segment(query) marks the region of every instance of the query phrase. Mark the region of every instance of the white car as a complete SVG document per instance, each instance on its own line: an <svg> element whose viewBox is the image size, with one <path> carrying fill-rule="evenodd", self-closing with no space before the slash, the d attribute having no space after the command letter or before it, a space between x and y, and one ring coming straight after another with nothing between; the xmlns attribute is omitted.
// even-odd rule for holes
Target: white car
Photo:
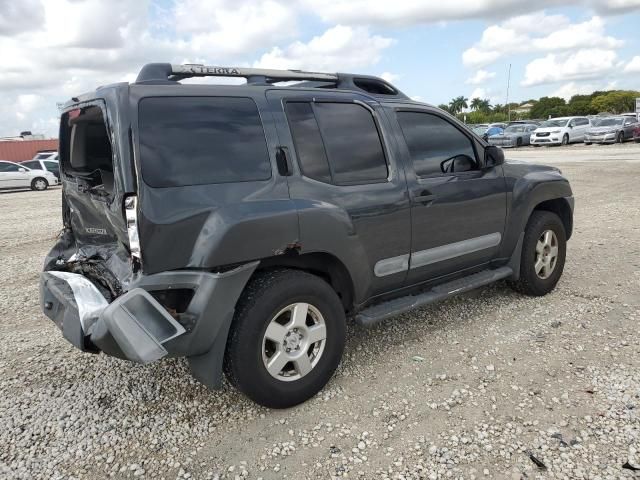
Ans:
<svg viewBox="0 0 640 480"><path fill-rule="evenodd" d="M59 155L57 151L48 151L44 152L40 152L36 154L32 160L44 160L59 161Z"/></svg>
<svg viewBox="0 0 640 480"><path fill-rule="evenodd" d="M33 170L19 164L7 161L0 160L0 189L15 188L29 188L40 191L45 190L51 185L58 185L58 180L54 174L45 170Z"/></svg>
<svg viewBox="0 0 640 480"><path fill-rule="evenodd" d="M32 170L45 170L50 172L54 174L59 182L60 178L59 167L59 162L55 160L38 160L34 159L34 160L25 161L20 163L21 166L26 167Z"/></svg>
<svg viewBox="0 0 640 480"><path fill-rule="evenodd" d="M537 146L542 145L566 145L570 143L583 142L586 131L592 126L588 117L560 117L545 121L535 130L531 136L530 143Z"/></svg>

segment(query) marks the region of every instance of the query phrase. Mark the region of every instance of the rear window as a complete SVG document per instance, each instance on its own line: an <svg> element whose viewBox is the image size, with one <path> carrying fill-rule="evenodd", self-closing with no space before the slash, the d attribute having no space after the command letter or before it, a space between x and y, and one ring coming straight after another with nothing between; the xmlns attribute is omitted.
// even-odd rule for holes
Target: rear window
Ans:
<svg viewBox="0 0 640 480"><path fill-rule="evenodd" d="M142 173L145 182L152 187L167 187L266 180L271 177L271 168L264 131L256 104L249 98L215 97L154 97L141 100L139 107L139 139Z"/></svg>

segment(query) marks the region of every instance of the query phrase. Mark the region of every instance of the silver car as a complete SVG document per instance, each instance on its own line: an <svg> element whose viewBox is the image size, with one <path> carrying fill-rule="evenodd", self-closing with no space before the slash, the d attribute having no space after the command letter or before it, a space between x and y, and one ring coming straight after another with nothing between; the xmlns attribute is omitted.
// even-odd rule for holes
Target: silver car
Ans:
<svg viewBox="0 0 640 480"><path fill-rule="evenodd" d="M633 133L638 124L637 119L629 116L617 116L613 117L608 117L598 120L595 126L588 129L585 134L584 143L588 145L594 143L604 144L605 143L623 143L624 141L633 139Z"/></svg>
<svg viewBox="0 0 640 480"><path fill-rule="evenodd" d="M532 133L539 126L536 124L514 124L507 127L502 134L489 136L488 140L490 144L502 147L517 147L530 144L530 137Z"/></svg>

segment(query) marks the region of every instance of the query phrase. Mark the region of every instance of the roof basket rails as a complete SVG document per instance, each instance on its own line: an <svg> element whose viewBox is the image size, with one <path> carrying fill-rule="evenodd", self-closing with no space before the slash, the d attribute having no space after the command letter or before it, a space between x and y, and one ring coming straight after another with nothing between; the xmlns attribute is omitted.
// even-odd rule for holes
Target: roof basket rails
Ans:
<svg viewBox="0 0 640 480"><path fill-rule="evenodd" d="M153 83L165 81L176 81L193 77L241 77L246 78L248 83L270 83L282 81L292 81L299 80L333 82L338 82L338 75L334 73L309 72L298 70L286 70L251 68L208 66L197 64L174 65L167 63L152 63L144 65L137 78L136 83Z"/></svg>
<svg viewBox="0 0 640 480"><path fill-rule="evenodd" d="M311 72L299 70L287 70L231 67L209 66L198 64L175 65L167 63L150 63L143 66L137 78L136 83L141 84L160 84L173 83L187 78L198 77L237 77L246 78L248 85L268 85L279 82L290 81L300 81L290 86L304 88L339 89L363 92L373 96L384 97L393 97L401 99L409 98L392 85L381 78L373 76L342 73L333 73Z"/></svg>

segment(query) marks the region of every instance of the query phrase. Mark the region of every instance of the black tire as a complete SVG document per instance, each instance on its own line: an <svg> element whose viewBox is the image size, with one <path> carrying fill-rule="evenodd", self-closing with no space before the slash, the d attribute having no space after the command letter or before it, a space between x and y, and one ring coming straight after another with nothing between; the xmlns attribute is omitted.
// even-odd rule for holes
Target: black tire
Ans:
<svg viewBox="0 0 640 480"><path fill-rule="evenodd" d="M516 145L517 147L521 147L523 144L523 139L520 137L518 137L516 141Z"/></svg>
<svg viewBox="0 0 640 480"><path fill-rule="evenodd" d="M621 143L620 144L624 143L624 133L620 131L617 137L617 143Z"/></svg>
<svg viewBox="0 0 640 480"><path fill-rule="evenodd" d="M593 143L589 142L585 142L585 145L590 145Z"/></svg>
<svg viewBox="0 0 640 480"><path fill-rule="evenodd" d="M34 190L39 191L43 191L47 189L49 185L47 180L45 178L41 177L37 177L32 180L31 185L31 189Z"/></svg>
<svg viewBox="0 0 640 480"><path fill-rule="evenodd" d="M322 389L332 376L342 357L346 335L346 320L343 305L332 287L321 278L302 271L284 269L259 273L247 285L238 303L226 346L224 369L229 381L248 397L260 405L272 408L288 408L306 401ZM324 349L314 367L299 379L286 381L277 379L269 373L263 360L264 337L271 320L281 311L290 305L299 302L308 303L317 309L324 319L326 330Z"/></svg>
<svg viewBox="0 0 640 480"><path fill-rule="evenodd" d="M566 256L566 234L564 226L560 218L554 213L546 211L534 211L529 219L524 236L522 249L519 280L511 283L512 288L521 293L532 296L542 296L552 291L558 282L562 274ZM536 272L535 266L536 262L536 246L541 236L546 230L551 230L555 235L557 240L558 254L552 271L547 278L541 278Z"/></svg>
<svg viewBox="0 0 640 480"><path fill-rule="evenodd" d="M569 145L569 134L565 133L562 139L562 145L567 146L565 145Z"/></svg>

